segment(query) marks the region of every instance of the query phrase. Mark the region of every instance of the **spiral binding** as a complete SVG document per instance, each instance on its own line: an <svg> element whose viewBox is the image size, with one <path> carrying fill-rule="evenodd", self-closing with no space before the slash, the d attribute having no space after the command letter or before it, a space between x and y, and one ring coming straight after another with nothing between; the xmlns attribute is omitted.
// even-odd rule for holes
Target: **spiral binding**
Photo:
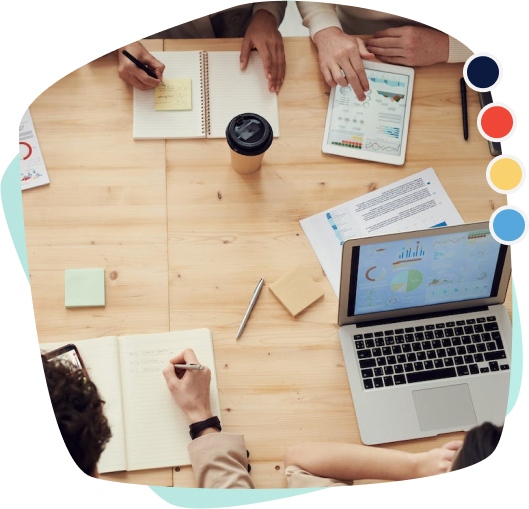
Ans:
<svg viewBox="0 0 529 509"><path fill-rule="evenodd" d="M208 53L205 51L201 51L201 67L200 71L201 75L201 83L202 95L201 99L202 121L202 134L206 133L207 137L211 135L210 117L209 90L209 66Z"/></svg>

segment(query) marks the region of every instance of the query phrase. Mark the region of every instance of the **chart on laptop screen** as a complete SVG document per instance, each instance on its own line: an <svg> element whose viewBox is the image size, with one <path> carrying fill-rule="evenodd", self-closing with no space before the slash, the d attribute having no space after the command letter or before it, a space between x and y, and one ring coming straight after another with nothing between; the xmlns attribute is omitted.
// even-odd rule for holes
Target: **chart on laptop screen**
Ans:
<svg viewBox="0 0 529 509"><path fill-rule="evenodd" d="M500 249L500 245L492 236L489 229L480 230L361 246L359 251L355 306L355 315L393 310L490 297Z"/></svg>

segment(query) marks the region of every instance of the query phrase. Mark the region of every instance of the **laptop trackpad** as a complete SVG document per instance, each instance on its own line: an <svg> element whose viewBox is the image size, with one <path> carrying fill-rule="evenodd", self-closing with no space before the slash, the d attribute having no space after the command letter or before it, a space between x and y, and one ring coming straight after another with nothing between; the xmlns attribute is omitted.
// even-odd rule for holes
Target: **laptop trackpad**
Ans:
<svg viewBox="0 0 529 509"><path fill-rule="evenodd" d="M421 430L426 431L437 429L460 428L476 425L477 421L469 389L467 384L461 384L417 391L413 391L413 396Z"/></svg>

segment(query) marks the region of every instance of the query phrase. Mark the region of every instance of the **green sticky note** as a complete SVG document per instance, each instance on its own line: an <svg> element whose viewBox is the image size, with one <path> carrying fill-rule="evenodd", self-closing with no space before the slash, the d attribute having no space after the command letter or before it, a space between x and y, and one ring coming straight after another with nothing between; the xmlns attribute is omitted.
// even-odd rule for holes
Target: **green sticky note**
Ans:
<svg viewBox="0 0 529 509"><path fill-rule="evenodd" d="M92 268L90 269L69 269L65 270L65 308L88 307L100 307L105 306L104 268Z"/></svg>

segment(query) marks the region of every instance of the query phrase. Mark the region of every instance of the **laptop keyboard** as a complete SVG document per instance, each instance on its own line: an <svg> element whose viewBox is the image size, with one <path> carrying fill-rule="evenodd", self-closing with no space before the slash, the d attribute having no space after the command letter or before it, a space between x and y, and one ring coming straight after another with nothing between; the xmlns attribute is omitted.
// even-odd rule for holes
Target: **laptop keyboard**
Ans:
<svg viewBox="0 0 529 509"><path fill-rule="evenodd" d="M361 375L365 390L370 389L397 386L414 383L461 377L510 369L497 321L495 316L484 317L381 331L353 335L353 341L359 362Z"/></svg>

